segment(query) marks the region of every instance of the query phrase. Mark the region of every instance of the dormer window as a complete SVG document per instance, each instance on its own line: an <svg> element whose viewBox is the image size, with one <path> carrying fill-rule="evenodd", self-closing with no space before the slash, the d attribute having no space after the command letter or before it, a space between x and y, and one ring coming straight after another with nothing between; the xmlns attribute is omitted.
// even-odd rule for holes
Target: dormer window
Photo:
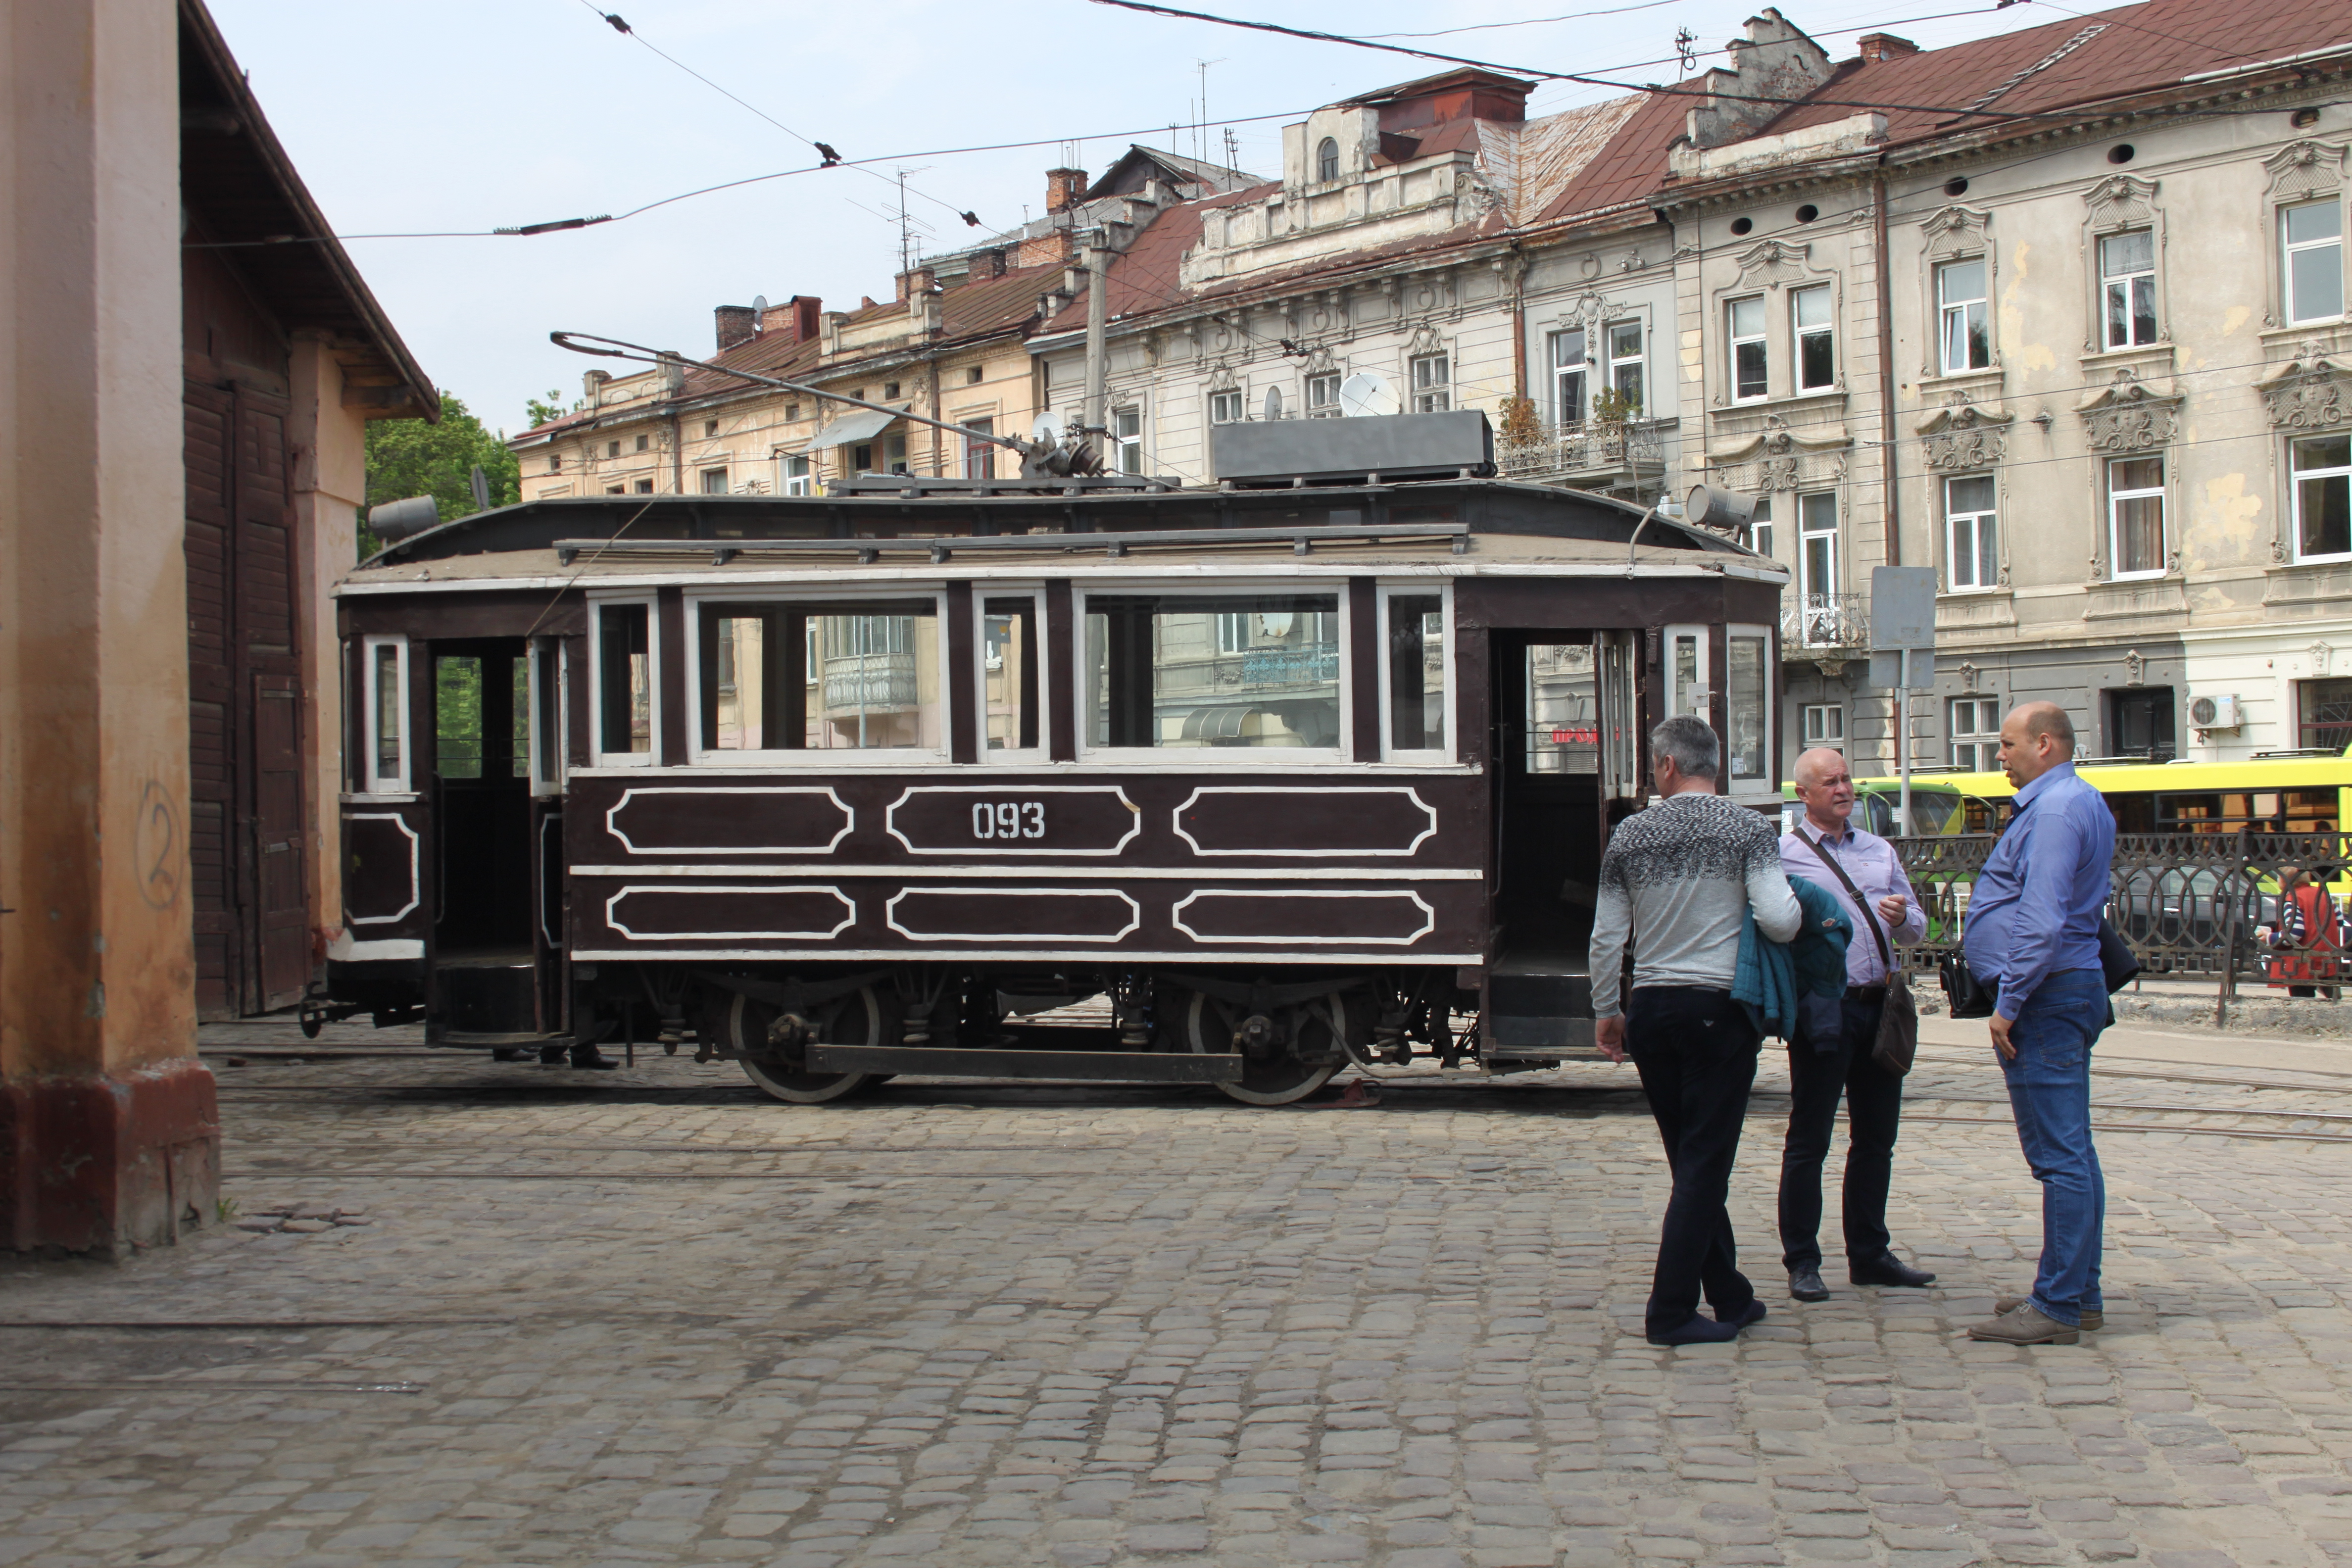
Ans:
<svg viewBox="0 0 2352 1568"><path fill-rule="evenodd" d="M1336 139L1327 137L1319 143L1317 153L1317 178L1318 182L1328 183L1338 180L1339 174L1339 153Z"/></svg>

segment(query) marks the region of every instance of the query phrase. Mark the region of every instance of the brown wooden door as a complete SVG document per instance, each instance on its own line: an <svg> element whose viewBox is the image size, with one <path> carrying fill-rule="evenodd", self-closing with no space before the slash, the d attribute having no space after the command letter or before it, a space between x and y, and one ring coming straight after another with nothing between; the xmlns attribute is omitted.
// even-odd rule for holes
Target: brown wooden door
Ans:
<svg viewBox="0 0 2352 1568"><path fill-rule="evenodd" d="M233 847L236 790L236 679L230 650L232 547L230 434L236 416L232 391L192 382L184 387L185 556L189 627L191 792L190 845L199 1016L210 1019L237 1016L241 1011L244 955L237 921L236 858Z"/></svg>
<svg viewBox="0 0 2352 1568"><path fill-rule="evenodd" d="M266 674L256 677L254 713L254 839L257 868L255 913L258 927L259 1010L272 1010L299 1002L310 977L310 945L307 913L298 683L285 675Z"/></svg>

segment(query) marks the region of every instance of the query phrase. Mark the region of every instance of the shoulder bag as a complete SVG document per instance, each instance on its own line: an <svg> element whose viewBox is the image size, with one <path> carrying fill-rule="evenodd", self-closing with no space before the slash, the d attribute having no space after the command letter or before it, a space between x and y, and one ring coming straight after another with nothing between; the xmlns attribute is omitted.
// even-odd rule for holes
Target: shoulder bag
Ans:
<svg viewBox="0 0 2352 1568"><path fill-rule="evenodd" d="M1874 1062L1890 1075L1900 1079L1911 1069L1916 1057L1918 1030L1916 1005L1906 978L1893 963L1889 942L1868 900L1859 890L1835 858L1824 849L1819 840L1798 829L1798 837L1833 874L1861 910L1879 951L1886 981L1882 1008L1872 1055Z"/></svg>

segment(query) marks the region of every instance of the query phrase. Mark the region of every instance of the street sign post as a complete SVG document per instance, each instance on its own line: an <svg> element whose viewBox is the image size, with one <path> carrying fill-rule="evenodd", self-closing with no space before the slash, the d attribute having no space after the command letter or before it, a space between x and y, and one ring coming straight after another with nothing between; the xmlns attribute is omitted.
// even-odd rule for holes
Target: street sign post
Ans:
<svg viewBox="0 0 2352 1568"><path fill-rule="evenodd" d="M1899 821L1903 834L1911 834L1910 795L1911 752L1908 727L1910 693L1913 689L1914 654L1927 655L1922 672L1932 685L1936 576L1933 567L1877 566L1872 572L1871 636L1873 685L1894 688L1899 785Z"/></svg>

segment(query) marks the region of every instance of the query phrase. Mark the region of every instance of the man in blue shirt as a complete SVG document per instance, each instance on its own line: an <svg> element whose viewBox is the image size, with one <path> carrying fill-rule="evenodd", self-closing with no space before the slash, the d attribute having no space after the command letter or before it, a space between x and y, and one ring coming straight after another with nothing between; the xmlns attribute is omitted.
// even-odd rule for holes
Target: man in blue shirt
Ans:
<svg viewBox="0 0 2352 1568"><path fill-rule="evenodd" d="M2000 730L2000 754L2004 773L2017 788L2011 819L1972 890L1963 942L1969 968L1980 983L1999 986L1990 1035L2004 1072L2023 1152L2043 1191L2043 1249L2031 1295L1997 1300L1995 1317L1969 1329L1970 1338L2016 1344L2075 1343L2081 1328L2103 1325L2100 1268L2105 1185L2089 1124L2089 1054L2109 1015L2099 951L2100 921L2109 893L2116 831L2114 817L2100 795L2074 773L2074 728L2065 711L2052 702L2031 702L2011 710Z"/></svg>

